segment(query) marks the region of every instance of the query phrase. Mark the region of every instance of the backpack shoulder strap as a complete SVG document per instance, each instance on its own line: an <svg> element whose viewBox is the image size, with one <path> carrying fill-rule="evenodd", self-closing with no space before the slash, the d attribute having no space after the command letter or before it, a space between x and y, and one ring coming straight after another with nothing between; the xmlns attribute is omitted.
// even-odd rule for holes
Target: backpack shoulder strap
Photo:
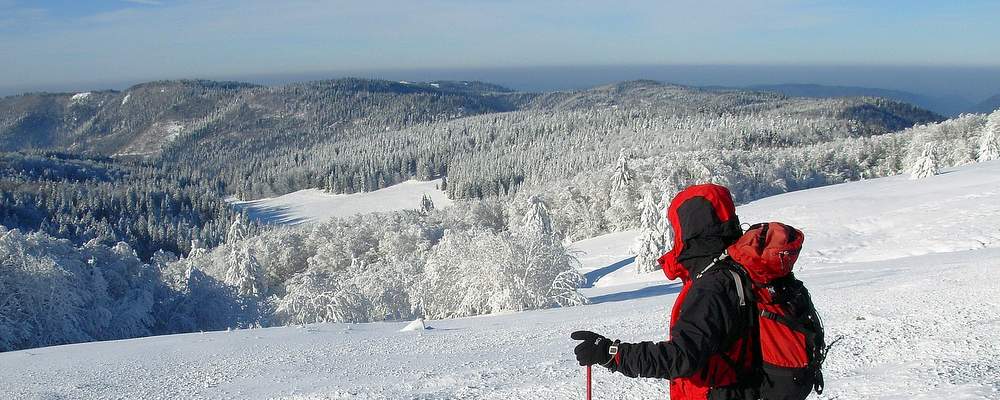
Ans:
<svg viewBox="0 0 1000 400"><path fill-rule="evenodd" d="M745 317L745 332L737 337L743 339L738 359L732 360L724 351L721 355L723 359L738 375L740 380L746 382L756 382L760 377L760 369L762 365L762 356L760 348L760 340L758 316L758 310L753 282L744 267L729 257L720 261L721 267L726 269L734 281L739 301L741 312ZM755 388L753 396L759 396Z"/></svg>
<svg viewBox="0 0 1000 400"><path fill-rule="evenodd" d="M739 299L739 303L741 307L756 302L753 290L753 283L748 273L744 267L724 253L722 257L716 263L720 267L728 271L734 281Z"/></svg>
<svg viewBox="0 0 1000 400"><path fill-rule="evenodd" d="M738 272L734 270L729 271L733 278L736 285L736 288L739 299L739 303L740 307L744 307L747 303L746 298L746 294L744 290L745 289L743 281Z"/></svg>
<svg viewBox="0 0 1000 400"><path fill-rule="evenodd" d="M744 268L729 257L728 252L724 252L717 257L705 268L700 273L695 276L694 280L697 280L713 269L723 269L728 270L734 281L739 299L739 306L744 307L749 303L754 302L752 282L748 274Z"/></svg>

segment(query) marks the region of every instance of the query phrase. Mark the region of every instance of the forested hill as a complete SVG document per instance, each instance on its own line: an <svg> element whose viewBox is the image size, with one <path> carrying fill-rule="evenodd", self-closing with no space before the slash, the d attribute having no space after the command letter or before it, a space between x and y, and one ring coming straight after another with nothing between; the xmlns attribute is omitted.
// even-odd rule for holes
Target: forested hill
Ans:
<svg viewBox="0 0 1000 400"><path fill-rule="evenodd" d="M905 91L878 88L808 84L784 83L786 84L768 84L747 86L738 89L773 92L795 97L837 98L846 97L879 97L912 104L950 117L957 116L964 112L969 112L972 105L968 100L955 96L943 96L939 97L923 95ZM727 88L731 90L735 88Z"/></svg>
<svg viewBox="0 0 1000 400"><path fill-rule="evenodd" d="M157 153L175 140L187 135L212 136L243 134L249 128L265 135L278 131L311 131L324 130L377 113L383 118L379 121L391 126L445 117L508 110L512 106L486 93L510 91L498 86L475 82L447 82L416 84L397 82L343 79L270 87L234 82L219 82L200 80L160 81L140 84L123 91L100 91L77 93L32 93L0 99L0 151L33 149L96 153L105 155L136 154L148 155Z"/></svg>
<svg viewBox="0 0 1000 400"><path fill-rule="evenodd" d="M448 176L449 194L455 198L490 196L511 192L527 180L550 181L571 176L583 170L595 171L614 163L621 148L640 156L697 148L745 148L797 146L840 138L879 135L941 118L936 115L906 104L873 98L839 99L799 99L768 93L736 91L720 93L648 81L632 81L580 91L547 93L489 93L481 96L495 104L510 107L510 111L472 114L467 106L457 114L395 122L384 119L398 116L397 110L380 110L339 125L329 124L316 131L277 130L270 134L253 135L257 128L248 126L237 135L193 135L178 141L162 154L163 161L185 168L207 169L229 184L229 192L246 199L278 195L305 188L324 188L338 193L374 190L412 178L424 179Z"/></svg>
<svg viewBox="0 0 1000 400"><path fill-rule="evenodd" d="M529 104L531 108L562 110L581 110L605 107L654 108L676 115L705 114L745 114L754 113L793 114L817 116L828 115L840 118L866 121L889 131L899 130L920 122L942 120L941 116L906 102L893 100L884 96L858 95L851 97L839 96L839 101L816 101L820 96L798 96L770 90L750 89L697 88L645 80L637 80L602 86L583 91L546 93L534 96ZM877 115L865 110L877 110L883 115Z"/></svg>
<svg viewBox="0 0 1000 400"><path fill-rule="evenodd" d="M649 81L632 81L573 92L520 93L488 83L444 81L421 83L344 79L268 87L235 82L189 81L162 81L138 85L123 91L105 91L68 94L28 94L0 99L0 150L54 150L110 156L140 156L191 176L218 176L225 192L246 200L320 186L340 193L372 190L408 179L445 176L453 165L487 162L490 167L462 182L468 189L451 192L458 197L481 196L509 190L530 177L524 169L541 161L508 153L511 142L534 144L533 151L563 170L583 162L571 160L566 145L603 144L587 155L589 165L612 163L620 148L647 147L650 138L663 150L709 144L713 147L776 146L810 143L838 137L860 137L881 134L940 119L939 115L902 103L877 98L805 99L752 91L710 91Z"/></svg>
<svg viewBox="0 0 1000 400"><path fill-rule="evenodd" d="M89 242L111 246L120 241L128 243L138 256L147 261L160 249L176 254L188 254L194 246L214 247L222 242L230 225L239 215L226 204L219 181L205 177L193 177L140 160L123 160L58 153L14 153L0 153L0 225L30 231L40 231L80 246Z"/></svg>

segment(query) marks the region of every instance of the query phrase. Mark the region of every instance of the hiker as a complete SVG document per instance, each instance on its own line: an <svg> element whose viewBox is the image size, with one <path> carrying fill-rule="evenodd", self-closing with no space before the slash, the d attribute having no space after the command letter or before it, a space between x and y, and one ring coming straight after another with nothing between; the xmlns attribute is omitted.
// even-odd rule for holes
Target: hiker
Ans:
<svg viewBox="0 0 1000 400"><path fill-rule="evenodd" d="M713 183L688 187L673 199L668 210L668 218L674 230L674 246L658 260L669 280L681 278L683 286L674 304L670 320L670 339L664 342L623 343L589 331L572 332L571 339L584 341L574 349L579 365L600 365L627 376L670 379L670 399L803 399L815 388L821 393L822 385L818 366L823 357L822 328L805 288L791 276L791 267L797 257L803 238L801 232L779 223L754 225L744 236L729 190ZM784 305L788 298L793 298L794 306ZM789 307L800 309L784 316ZM802 324L791 320L796 318L807 319ZM787 326L774 325L779 318ZM752 264L748 271L742 264Z"/></svg>

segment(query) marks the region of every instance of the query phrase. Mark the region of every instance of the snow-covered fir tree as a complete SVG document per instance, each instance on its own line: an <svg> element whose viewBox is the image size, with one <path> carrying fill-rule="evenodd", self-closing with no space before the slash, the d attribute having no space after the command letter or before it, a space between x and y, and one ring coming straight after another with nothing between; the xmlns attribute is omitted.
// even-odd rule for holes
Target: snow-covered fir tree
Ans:
<svg viewBox="0 0 1000 400"><path fill-rule="evenodd" d="M988 161L1000 159L1000 108L989 115L982 134L979 141L978 157L978 161Z"/></svg>
<svg viewBox="0 0 1000 400"><path fill-rule="evenodd" d="M246 228L241 220L235 220L231 227L227 240L230 251L226 264L225 283L235 288L240 295L257 297L265 295L267 285L259 264L254 254L253 242L247 238Z"/></svg>
<svg viewBox="0 0 1000 400"><path fill-rule="evenodd" d="M552 235L552 221L545 203L538 197L531 197L529 209L522 218L521 223L517 230L521 232L537 235Z"/></svg>
<svg viewBox="0 0 1000 400"><path fill-rule="evenodd" d="M426 194L424 194L421 199L420 208L421 213L426 214L434 210L434 204L431 198Z"/></svg>
<svg viewBox="0 0 1000 400"><path fill-rule="evenodd" d="M205 249L200 241L196 239L192 239L191 242L189 256L190 257L194 258L202 256L207 253L207 249Z"/></svg>
<svg viewBox="0 0 1000 400"><path fill-rule="evenodd" d="M636 269L638 273L644 273L654 271L659 268L657 261L663 252L664 242L664 233L660 230L662 225L659 210L650 192L643 195L639 233L634 246Z"/></svg>
<svg viewBox="0 0 1000 400"><path fill-rule="evenodd" d="M634 177L634 173L629 167L629 163L630 153L625 149L620 149L619 156L615 168L615 172L613 176L613 189L620 190L633 184Z"/></svg>
<svg viewBox="0 0 1000 400"><path fill-rule="evenodd" d="M934 153L933 146L927 143L920 157L916 159L914 163L910 168L910 179L921 179L927 177L936 175L939 169L939 165Z"/></svg>
<svg viewBox="0 0 1000 400"><path fill-rule="evenodd" d="M658 216L658 231L663 234L664 252L669 250L673 243L673 228L668 217L668 213L670 204L677 192L669 191L664 191L658 204L659 211Z"/></svg>
<svg viewBox="0 0 1000 400"><path fill-rule="evenodd" d="M639 209L637 205L639 198L635 174L629 166L629 154L626 150L622 149L612 176L608 207L604 215L611 230L623 230L631 227L638 222Z"/></svg>

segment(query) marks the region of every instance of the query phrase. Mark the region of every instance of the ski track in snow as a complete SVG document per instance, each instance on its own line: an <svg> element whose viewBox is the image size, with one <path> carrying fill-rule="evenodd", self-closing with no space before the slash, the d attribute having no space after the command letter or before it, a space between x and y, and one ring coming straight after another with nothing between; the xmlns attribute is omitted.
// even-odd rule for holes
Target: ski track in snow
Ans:
<svg viewBox="0 0 1000 400"><path fill-rule="evenodd" d="M636 232L621 232L572 244L581 261L581 271L599 278L582 293L604 302L584 306L426 322L428 330L399 332L407 323L330 324L189 334L42 348L0 354L0 392L3 398L74 399L163 399L186 398L242 399L582 399L584 370L575 364L569 332L588 329L627 341L663 340L676 287L658 272L638 275L626 260ZM807 283L826 322L828 341L843 336L831 352L826 365L827 390L820 399L1000 399L1000 269L1000 161L950 170L945 174L914 182L898 176L774 196L738 208L743 222L782 220L803 229L808 237L796 274ZM666 399L667 385L663 380L626 378L594 367L595 399ZM618 262L621 268L599 271Z"/></svg>

